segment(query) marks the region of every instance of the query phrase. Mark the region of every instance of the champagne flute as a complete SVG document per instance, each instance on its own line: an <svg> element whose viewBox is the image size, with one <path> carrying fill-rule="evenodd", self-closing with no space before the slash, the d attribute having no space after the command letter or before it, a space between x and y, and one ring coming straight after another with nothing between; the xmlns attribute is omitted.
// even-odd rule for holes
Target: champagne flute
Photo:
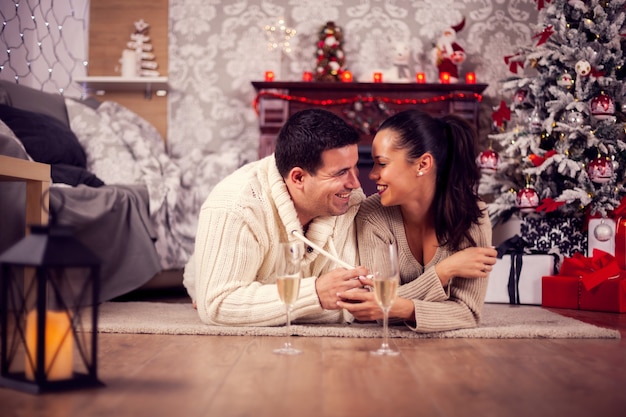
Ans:
<svg viewBox="0 0 626 417"><path fill-rule="evenodd" d="M286 314L287 318L286 327L286 341L282 347L273 350L275 354L294 355L302 353L301 350L293 348L290 341L291 333L290 329L291 323L290 313L293 305L296 301L298 297L302 274L301 269L301 262L304 255L304 247L302 242L295 241L287 243L281 243L279 249L279 255L276 266L277 282L276 281L279 297L286 307Z"/></svg>
<svg viewBox="0 0 626 417"><path fill-rule="evenodd" d="M376 260L372 271L373 275L374 289L375 298L383 312L383 341L380 348L370 353L372 354L382 356L386 355L391 356L399 355L399 351L390 348L388 342L388 319L389 311L396 298L399 284L399 265L396 245L390 244Z"/></svg>

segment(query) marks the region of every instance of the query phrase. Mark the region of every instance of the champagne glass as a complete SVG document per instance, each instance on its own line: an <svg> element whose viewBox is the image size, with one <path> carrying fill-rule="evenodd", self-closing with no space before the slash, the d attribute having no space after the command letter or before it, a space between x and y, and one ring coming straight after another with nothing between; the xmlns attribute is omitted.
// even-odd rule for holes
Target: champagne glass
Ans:
<svg viewBox="0 0 626 417"><path fill-rule="evenodd" d="M290 329L291 323L290 313L293 305L296 301L298 297L302 274L301 269L301 262L304 255L304 247L302 242L281 243L279 249L279 254L276 266L277 281L276 281L279 297L286 307L286 315L287 319L286 326L286 341L283 346L272 351L277 354L294 355L302 353L301 350L293 348L290 341L291 333Z"/></svg>
<svg viewBox="0 0 626 417"><path fill-rule="evenodd" d="M387 355L392 356L398 355L399 351L390 348L388 342L388 319L389 311L396 298L399 284L399 265L396 245L390 244L379 255L376 260L372 271L373 277L375 298L383 312L383 341L380 348L370 353L381 356Z"/></svg>

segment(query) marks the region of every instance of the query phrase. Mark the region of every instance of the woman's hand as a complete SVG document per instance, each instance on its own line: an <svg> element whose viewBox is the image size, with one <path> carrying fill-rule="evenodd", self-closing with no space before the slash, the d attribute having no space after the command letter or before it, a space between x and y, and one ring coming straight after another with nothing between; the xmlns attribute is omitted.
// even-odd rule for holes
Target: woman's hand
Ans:
<svg viewBox="0 0 626 417"><path fill-rule="evenodd" d="M444 287L446 286L452 277L471 278L486 278L493 268L493 266L496 262L497 252L495 248L489 247L470 247L455 253L438 263L435 267L437 273Z"/></svg>
<svg viewBox="0 0 626 417"><path fill-rule="evenodd" d="M337 294L339 301L337 301L338 307L344 309L352 314L358 321L374 321L383 319L383 313L381 308L375 298L374 292L368 289L373 287L373 280L361 276L360 280L364 287L342 292ZM396 298L389 312L389 318L401 318L407 320L413 319L414 315L414 305L412 301L404 298Z"/></svg>

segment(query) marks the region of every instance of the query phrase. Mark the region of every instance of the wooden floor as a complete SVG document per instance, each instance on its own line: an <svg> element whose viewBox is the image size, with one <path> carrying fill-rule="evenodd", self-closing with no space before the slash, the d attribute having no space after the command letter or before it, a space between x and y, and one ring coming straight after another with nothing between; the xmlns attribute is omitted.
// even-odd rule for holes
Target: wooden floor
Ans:
<svg viewBox="0 0 626 417"><path fill-rule="evenodd" d="M380 339L322 338L305 337L293 338L293 344L305 351L302 355L290 357L277 356L271 350L284 342L278 337L132 335L104 334L99 335L99 374L106 387L66 393L31 395L0 387L0 417L172 416L189 417L230 416L279 417L458 416L565 416L626 416L626 314L552 310L590 323L621 330L622 340L576 339L516 339L512 340L474 339L395 339L390 342L402 352L398 357L374 357L368 352L380 345ZM185 298L173 297L167 301L180 302Z"/></svg>

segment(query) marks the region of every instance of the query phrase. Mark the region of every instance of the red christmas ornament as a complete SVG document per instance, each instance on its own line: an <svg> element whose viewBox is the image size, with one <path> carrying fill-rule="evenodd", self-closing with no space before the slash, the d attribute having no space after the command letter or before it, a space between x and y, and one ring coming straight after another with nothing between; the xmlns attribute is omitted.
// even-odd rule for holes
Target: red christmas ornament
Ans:
<svg viewBox="0 0 626 417"><path fill-rule="evenodd" d="M606 183L610 181L614 173L614 169L613 164L610 158L606 157L598 157L590 162L588 166L588 175L592 182L602 184Z"/></svg>
<svg viewBox="0 0 626 417"><path fill-rule="evenodd" d="M591 113L596 119L601 120L605 120L609 118L614 115L615 111L615 102L613 98L601 92L600 94L591 99L590 104L590 109Z"/></svg>
<svg viewBox="0 0 626 417"><path fill-rule="evenodd" d="M499 161L499 154L491 149L488 149L483 151L479 154L477 159L477 163L481 171L489 173L496 172Z"/></svg>
<svg viewBox="0 0 626 417"><path fill-rule="evenodd" d="M514 103L517 104L523 104L526 99L528 93L527 90L521 89L519 89L515 92L514 97Z"/></svg>
<svg viewBox="0 0 626 417"><path fill-rule="evenodd" d="M518 191L516 199L516 204L520 211L526 213L530 212L534 212L539 205L539 197L535 189L528 185L526 187Z"/></svg>

